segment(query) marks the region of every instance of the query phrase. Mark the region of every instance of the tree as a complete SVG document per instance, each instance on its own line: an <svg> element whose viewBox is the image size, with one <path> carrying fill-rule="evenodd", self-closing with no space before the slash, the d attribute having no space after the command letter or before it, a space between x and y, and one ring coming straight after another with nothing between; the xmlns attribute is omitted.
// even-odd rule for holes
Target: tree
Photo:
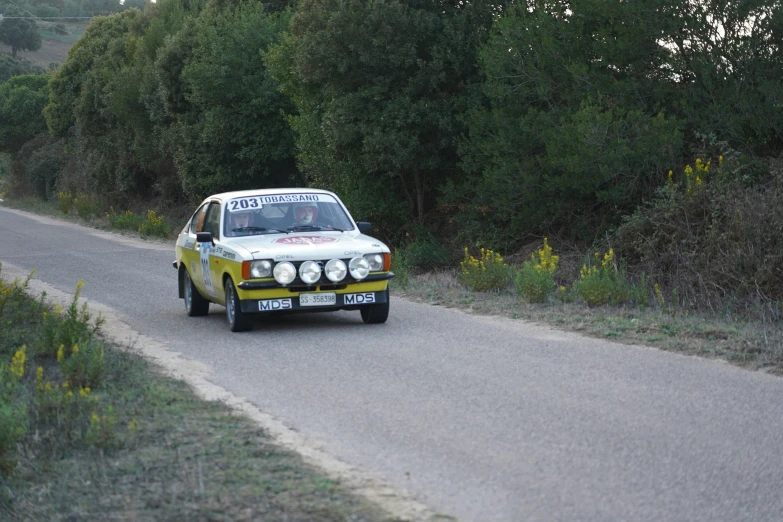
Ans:
<svg viewBox="0 0 783 522"><path fill-rule="evenodd" d="M0 148L2 152L16 153L24 143L36 135L46 131L46 123L43 117L42 110L48 100L48 75L22 75L15 76L0 85Z"/></svg>
<svg viewBox="0 0 783 522"><path fill-rule="evenodd" d="M18 51L35 51L41 48L41 37L34 19L30 18L22 18L27 15L22 10L13 6L10 6L5 9L5 16L0 25L0 41L11 47L13 57L15 58Z"/></svg>
<svg viewBox="0 0 783 522"><path fill-rule="evenodd" d="M495 23L490 38L480 51L484 99L467 114L471 134L460 150L464 167L476 174L451 193L454 200L465 207L460 229L496 248L512 249L529 234L558 234L590 240L631 210L666 178L666 172L681 162L682 134L679 121L668 113L666 103L674 90L665 80L669 51L657 43L661 26L653 8L648 11L638 2L587 0L580 2L530 2L525 5L512 5Z"/></svg>
<svg viewBox="0 0 783 522"><path fill-rule="evenodd" d="M299 113L290 118L297 133L298 162L312 184L335 189L358 214L380 223L386 237L398 236L411 221L422 223L435 204L437 190L446 180L459 175L455 142L465 127L458 118L469 86L477 77L475 48L491 24L491 11L487 2L347 0L303 0L297 3L288 38L268 54L267 60L283 91L294 100Z"/></svg>
<svg viewBox="0 0 783 522"><path fill-rule="evenodd" d="M214 2L209 5L162 48L156 61L156 76L160 81L158 92L165 92L164 105L167 119L172 123L165 131L184 190L191 199L200 200L210 193L256 187L289 185L296 170L293 158L293 132L281 113L294 111L293 106L279 91L261 58L261 52L278 40L290 17L283 14L267 14L262 3L244 2L236 5Z"/></svg>

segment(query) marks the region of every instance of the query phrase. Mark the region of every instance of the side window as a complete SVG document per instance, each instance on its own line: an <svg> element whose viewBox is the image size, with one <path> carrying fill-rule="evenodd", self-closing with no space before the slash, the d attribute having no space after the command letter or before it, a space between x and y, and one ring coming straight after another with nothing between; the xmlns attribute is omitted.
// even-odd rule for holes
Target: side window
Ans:
<svg viewBox="0 0 783 522"><path fill-rule="evenodd" d="M204 222L203 231L211 233L214 240L220 237L219 229L220 215L220 204L216 202L213 202L208 205Z"/></svg>
<svg viewBox="0 0 783 522"><path fill-rule="evenodd" d="M204 230L205 217L209 204L205 204L195 213L191 221L190 226L190 233L194 234L199 232L203 232Z"/></svg>

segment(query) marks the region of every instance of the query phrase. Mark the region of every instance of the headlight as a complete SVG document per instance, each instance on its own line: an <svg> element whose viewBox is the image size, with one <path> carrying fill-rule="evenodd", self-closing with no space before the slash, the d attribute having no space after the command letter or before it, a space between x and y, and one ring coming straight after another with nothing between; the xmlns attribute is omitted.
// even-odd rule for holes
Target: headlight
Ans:
<svg viewBox="0 0 783 522"><path fill-rule="evenodd" d="M367 277L370 270L370 266L367 260L363 257L357 257L352 259L349 264L349 270L352 277L357 280L361 280Z"/></svg>
<svg viewBox="0 0 783 522"><path fill-rule="evenodd" d="M347 273L347 269L346 265L342 260L338 259L332 259L326 263L324 270L326 277L331 281L336 283L342 281L345 277Z"/></svg>
<svg viewBox="0 0 783 522"><path fill-rule="evenodd" d="M382 270L384 265L383 260L383 256L380 254L368 254L363 257L368 261L370 271L378 271Z"/></svg>
<svg viewBox="0 0 783 522"><path fill-rule="evenodd" d="M308 284L312 284L319 280L321 275L321 268L316 262L312 261L306 261L300 265L299 272L300 277L304 282Z"/></svg>
<svg viewBox="0 0 783 522"><path fill-rule="evenodd" d="M277 264L274 268L273 273L275 279L279 284L284 285L290 284L295 279L296 275L296 269L292 263L286 262L282 262Z"/></svg>
<svg viewBox="0 0 783 522"><path fill-rule="evenodd" d="M252 261L251 264L250 274L252 278L266 278L270 276L272 272L272 263L268 260L262 260L258 261Z"/></svg>

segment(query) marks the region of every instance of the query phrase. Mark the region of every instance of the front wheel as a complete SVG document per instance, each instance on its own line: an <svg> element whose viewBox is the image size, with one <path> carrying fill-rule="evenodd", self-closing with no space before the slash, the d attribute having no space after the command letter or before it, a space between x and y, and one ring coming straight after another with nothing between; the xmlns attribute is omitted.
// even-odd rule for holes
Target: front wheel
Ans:
<svg viewBox="0 0 783 522"><path fill-rule="evenodd" d="M184 301L187 315L191 317L204 316L208 314L209 305L209 301L202 297L196 288L187 270L183 268Z"/></svg>
<svg viewBox="0 0 783 522"><path fill-rule="evenodd" d="M232 332L239 332L251 330L253 326L253 316L242 311L238 296L232 280L228 278L225 285L226 301L226 315Z"/></svg>
<svg viewBox="0 0 783 522"><path fill-rule="evenodd" d="M389 312L389 292L387 288L386 293L386 302L384 303L366 306L360 309L362 319L365 324L376 324L385 323L387 320Z"/></svg>

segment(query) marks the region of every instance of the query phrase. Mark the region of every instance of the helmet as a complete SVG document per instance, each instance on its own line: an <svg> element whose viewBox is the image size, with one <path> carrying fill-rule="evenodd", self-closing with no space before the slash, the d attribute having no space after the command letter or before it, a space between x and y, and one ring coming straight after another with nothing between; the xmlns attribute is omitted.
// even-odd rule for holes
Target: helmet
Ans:
<svg viewBox="0 0 783 522"><path fill-rule="evenodd" d="M294 207L294 216L296 223L307 225L311 224L317 220L317 204L312 202L307 202L305 203L297 203Z"/></svg>
<svg viewBox="0 0 783 522"><path fill-rule="evenodd" d="M252 222L252 215L250 211L238 211L230 214L229 221L231 228L241 228L251 226Z"/></svg>

